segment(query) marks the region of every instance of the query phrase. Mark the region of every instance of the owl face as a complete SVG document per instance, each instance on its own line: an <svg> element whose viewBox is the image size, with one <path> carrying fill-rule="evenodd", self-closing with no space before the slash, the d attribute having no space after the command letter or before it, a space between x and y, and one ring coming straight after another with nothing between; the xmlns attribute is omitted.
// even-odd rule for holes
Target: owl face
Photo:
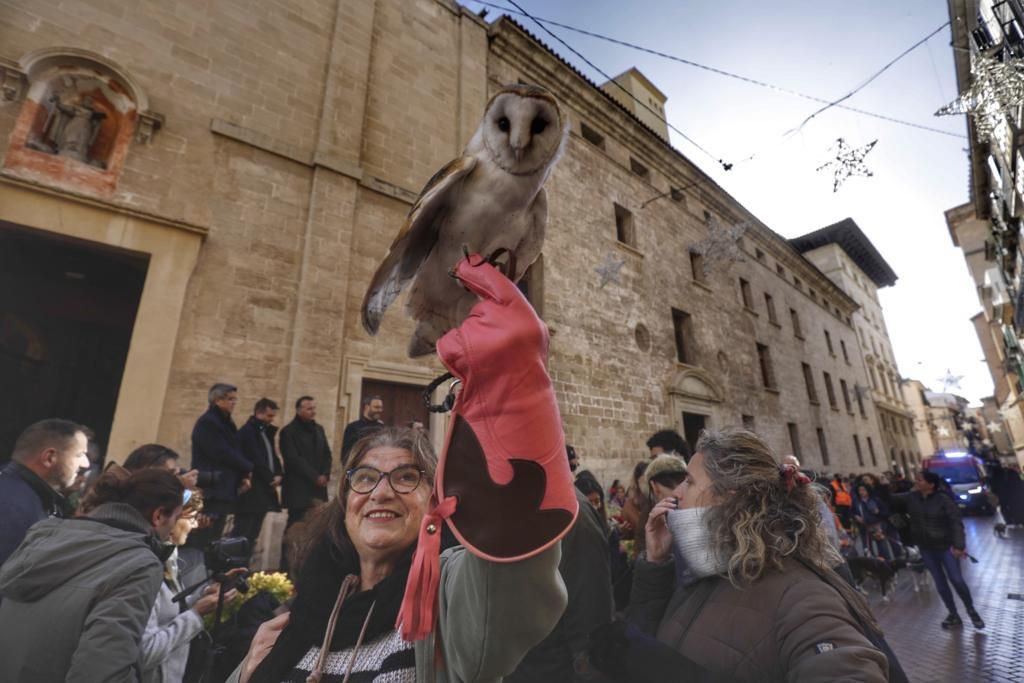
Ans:
<svg viewBox="0 0 1024 683"><path fill-rule="evenodd" d="M492 100L481 124L483 141L492 159L500 168L514 175L527 175L535 173L555 160L566 136L567 126L556 101L544 90L535 86L512 86L496 95Z"/></svg>

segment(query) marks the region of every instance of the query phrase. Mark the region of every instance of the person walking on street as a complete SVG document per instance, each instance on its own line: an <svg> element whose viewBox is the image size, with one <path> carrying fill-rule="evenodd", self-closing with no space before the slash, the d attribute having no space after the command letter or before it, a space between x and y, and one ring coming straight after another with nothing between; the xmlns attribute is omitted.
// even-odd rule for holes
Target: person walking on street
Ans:
<svg viewBox="0 0 1024 683"><path fill-rule="evenodd" d="M253 477L252 488L238 497L232 536L247 538L249 542L249 553L253 553L267 512L281 510L278 491L283 478L283 468L274 445L277 429L273 424L278 412L278 404L267 398L262 398L255 404L253 414L237 433L242 453L253 466Z"/></svg>
<svg viewBox="0 0 1024 683"><path fill-rule="evenodd" d="M843 528L849 531L852 529L852 507L853 503L849 485L839 474L834 474L830 483L833 493L833 506Z"/></svg>
<svg viewBox="0 0 1024 683"><path fill-rule="evenodd" d="M231 416L237 402L237 388L232 385L219 383L212 386L208 395L209 408L198 419L192 431L192 466L199 471L204 500L204 514L210 521L209 527L200 529L190 537L190 543L201 547L222 537L228 515L234 512L240 488L246 490L251 482L252 464L242 453L239 444L237 430Z"/></svg>
<svg viewBox="0 0 1024 683"><path fill-rule="evenodd" d="M361 402L361 417L357 420L350 423L346 426L343 437L343 443L341 451L341 463L343 467L347 464L349 452L355 443L372 432L385 426L381 419L384 408L383 401L380 396L372 395L363 398Z"/></svg>
<svg viewBox="0 0 1024 683"><path fill-rule="evenodd" d="M969 588L963 578L959 562L968 555L965 543L965 534L960 512L955 502L942 488L942 478L934 472L924 471L917 476L914 492L892 495L893 506L904 511L910 516L911 533L926 567L932 576L937 590L949 613L941 625L946 629L963 626L949 585L951 582L975 628L985 628L985 623L975 609Z"/></svg>
<svg viewBox="0 0 1024 683"><path fill-rule="evenodd" d="M316 400L310 396L302 396L296 402L296 417L280 432L280 448L284 463L284 471L282 493L282 504L288 511L284 540L282 544L282 567L288 567L287 545L289 529L304 518L311 508L326 501L332 459L330 450L323 427L316 422Z"/></svg>
<svg viewBox="0 0 1024 683"><path fill-rule="evenodd" d="M32 525L49 517L68 517L71 513L70 505L58 490L71 486L81 470L88 469L87 443L90 433L87 428L73 422L61 419L46 419L30 425L18 436L12 455L12 460L0 473L0 565L2 565L21 543Z"/></svg>

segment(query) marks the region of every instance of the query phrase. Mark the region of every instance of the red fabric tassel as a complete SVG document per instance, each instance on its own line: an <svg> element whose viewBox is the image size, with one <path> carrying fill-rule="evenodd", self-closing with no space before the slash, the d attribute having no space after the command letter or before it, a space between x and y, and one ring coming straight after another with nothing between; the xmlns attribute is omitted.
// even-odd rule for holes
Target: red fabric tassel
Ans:
<svg viewBox="0 0 1024 683"><path fill-rule="evenodd" d="M396 622L396 628L400 629L403 639L409 642L425 639L433 630L436 617L437 599L440 580L439 558L442 524L456 510L457 498L450 497L444 499L425 515L421 524L418 544L409 573L405 594Z"/></svg>

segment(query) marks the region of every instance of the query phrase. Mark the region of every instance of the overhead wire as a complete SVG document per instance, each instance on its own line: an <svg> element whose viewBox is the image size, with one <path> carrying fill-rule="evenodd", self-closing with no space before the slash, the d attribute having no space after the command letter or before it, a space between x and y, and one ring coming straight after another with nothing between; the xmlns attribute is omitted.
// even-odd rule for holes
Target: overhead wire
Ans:
<svg viewBox="0 0 1024 683"><path fill-rule="evenodd" d="M476 4L527 17L540 24L541 22L577 33L697 68L705 71L791 96L828 105L854 113L905 126L947 136L965 139L965 135L847 105L840 103L849 97L847 95L837 101L809 94L715 67L609 36L545 18L537 17L494 3L483 0L471 0ZM925 38L925 42L948 24L948 22Z"/></svg>

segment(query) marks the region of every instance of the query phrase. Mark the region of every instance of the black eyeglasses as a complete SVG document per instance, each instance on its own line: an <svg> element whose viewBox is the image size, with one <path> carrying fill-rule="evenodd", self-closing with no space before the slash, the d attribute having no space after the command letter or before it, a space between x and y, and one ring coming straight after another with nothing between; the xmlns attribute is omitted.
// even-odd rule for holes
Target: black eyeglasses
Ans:
<svg viewBox="0 0 1024 683"><path fill-rule="evenodd" d="M351 469L346 472L346 477L352 491L361 494L368 494L375 490L382 479L387 478L390 486L396 493L405 494L410 493L417 488L425 471L415 465L410 464L400 466L389 472L383 472L371 466L362 466Z"/></svg>

